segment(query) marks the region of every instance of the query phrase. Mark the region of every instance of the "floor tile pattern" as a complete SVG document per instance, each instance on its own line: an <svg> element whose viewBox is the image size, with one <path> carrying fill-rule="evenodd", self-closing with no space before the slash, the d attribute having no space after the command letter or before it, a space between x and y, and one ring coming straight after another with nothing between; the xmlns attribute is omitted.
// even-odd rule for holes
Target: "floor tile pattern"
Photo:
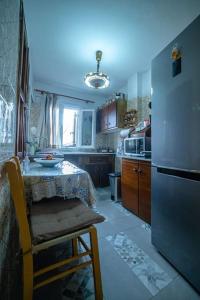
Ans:
<svg viewBox="0 0 200 300"><path fill-rule="evenodd" d="M149 224L145 223L144 223L140 226L142 226L142 228L149 232L151 232L151 226Z"/></svg>
<svg viewBox="0 0 200 300"><path fill-rule="evenodd" d="M122 232L112 236L111 234L105 238L111 243L115 250L120 256L128 265L135 274L141 281L150 292L154 296L163 288L169 284L172 280L167 273L162 270L142 249L138 247L136 243L129 239L127 235Z"/></svg>

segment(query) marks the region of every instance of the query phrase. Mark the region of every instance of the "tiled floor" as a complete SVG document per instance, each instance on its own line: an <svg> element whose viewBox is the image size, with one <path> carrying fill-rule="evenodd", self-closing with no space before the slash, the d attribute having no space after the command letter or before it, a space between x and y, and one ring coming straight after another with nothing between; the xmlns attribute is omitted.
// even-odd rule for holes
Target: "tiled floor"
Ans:
<svg viewBox="0 0 200 300"><path fill-rule="evenodd" d="M98 232L101 267L104 295L104 300L146 300L150 299L161 300L200 300L200 296L192 288L173 268L155 249L151 243L151 232L150 227L141 220L125 209L121 205L110 200L110 196L109 189L97 189L97 210L106 217L106 222L96 225ZM75 299L94 300L93 283L91 269L87 269L64 280L48 287L39 292L35 296L34 300L48 299L49 300L68 300Z"/></svg>

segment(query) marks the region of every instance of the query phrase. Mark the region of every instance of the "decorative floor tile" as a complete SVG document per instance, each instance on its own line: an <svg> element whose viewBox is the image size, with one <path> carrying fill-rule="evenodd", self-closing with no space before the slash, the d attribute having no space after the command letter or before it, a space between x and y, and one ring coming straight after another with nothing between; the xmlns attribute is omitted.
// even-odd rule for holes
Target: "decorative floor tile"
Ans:
<svg viewBox="0 0 200 300"><path fill-rule="evenodd" d="M131 216L131 213L126 209L122 206L121 202L113 202L114 206L121 212L126 216Z"/></svg>
<svg viewBox="0 0 200 300"><path fill-rule="evenodd" d="M116 251L120 256L127 264L133 272L150 292L154 296L163 288L167 286L172 280L167 273L162 270L160 266L151 259L142 249L138 247L136 243L129 239L127 235L122 232L118 234L114 235L110 235L105 238L109 241Z"/></svg>
<svg viewBox="0 0 200 300"><path fill-rule="evenodd" d="M142 228L149 232L151 232L151 226L147 223L143 223L141 226Z"/></svg>

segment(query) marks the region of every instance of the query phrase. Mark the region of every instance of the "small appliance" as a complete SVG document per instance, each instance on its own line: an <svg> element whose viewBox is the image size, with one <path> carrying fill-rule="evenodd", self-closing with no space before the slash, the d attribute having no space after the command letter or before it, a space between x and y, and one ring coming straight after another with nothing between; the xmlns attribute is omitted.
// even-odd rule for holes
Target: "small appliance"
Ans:
<svg viewBox="0 0 200 300"><path fill-rule="evenodd" d="M132 136L124 139L124 153L125 155L138 156L151 156L151 130L150 125L139 132L133 132Z"/></svg>

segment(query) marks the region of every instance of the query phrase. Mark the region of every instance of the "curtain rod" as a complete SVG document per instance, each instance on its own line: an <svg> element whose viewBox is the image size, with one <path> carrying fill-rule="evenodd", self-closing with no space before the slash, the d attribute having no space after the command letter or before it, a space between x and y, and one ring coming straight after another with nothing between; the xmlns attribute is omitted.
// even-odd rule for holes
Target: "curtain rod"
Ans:
<svg viewBox="0 0 200 300"><path fill-rule="evenodd" d="M55 95L64 97L73 99L81 101L88 103L95 103L95 101L89 100L84 99L71 96L60 94L56 93L43 90L37 89L33 89L37 92L40 92L41 94L45 93L46 94L53 94Z"/></svg>

